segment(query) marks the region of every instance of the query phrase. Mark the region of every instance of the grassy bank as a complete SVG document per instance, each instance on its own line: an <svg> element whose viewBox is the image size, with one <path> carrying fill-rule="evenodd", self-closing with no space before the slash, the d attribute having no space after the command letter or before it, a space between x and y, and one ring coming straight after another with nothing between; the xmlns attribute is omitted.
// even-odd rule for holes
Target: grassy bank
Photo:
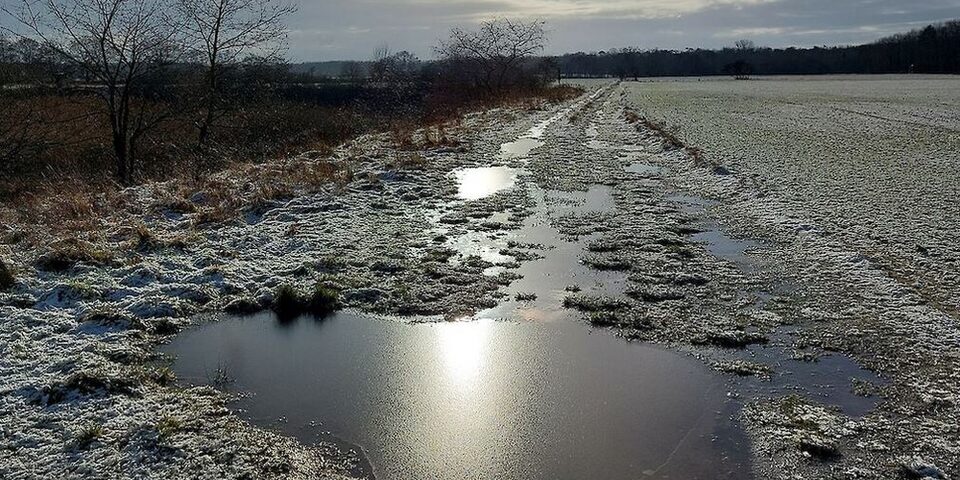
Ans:
<svg viewBox="0 0 960 480"><path fill-rule="evenodd" d="M395 159L397 168L413 167L420 161L413 149L452 147L447 133L457 129L463 114L504 106L532 109L578 96L580 90L570 87L549 87L506 90L495 95L470 96L445 94L418 85L393 90L387 86L293 85L235 107L222 118L209 146L196 148L194 130L188 115L170 117L144 139L137 189L129 189L117 183L113 174L107 119L96 115L91 94L79 92L69 94L41 91L5 96L2 101L21 109L36 128L26 137L34 143L3 165L6 174L0 184L0 244L55 252L59 249L57 239L70 238L70 248L55 254L89 256L77 250L90 250L107 240L122 240L133 249L152 244L176 244L190 241L184 238L159 238L144 225L143 218L167 212L189 213L196 226L228 220L244 209L350 182L353 173L348 159L328 157L334 147L366 133L385 132L397 146L412 153Z"/></svg>

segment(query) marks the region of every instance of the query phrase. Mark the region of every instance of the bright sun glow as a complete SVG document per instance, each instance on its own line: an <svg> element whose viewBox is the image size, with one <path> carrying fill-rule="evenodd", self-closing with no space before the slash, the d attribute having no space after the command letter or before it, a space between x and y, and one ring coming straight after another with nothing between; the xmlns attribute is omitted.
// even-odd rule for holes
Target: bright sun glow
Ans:
<svg viewBox="0 0 960 480"><path fill-rule="evenodd" d="M490 335L491 320L481 320L473 322L453 323L439 325L438 339L442 362L447 372L450 383L459 387L473 387L486 364Z"/></svg>
<svg viewBox="0 0 960 480"><path fill-rule="evenodd" d="M487 197L501 190L509 188L515 184L516 176L512 169L504 167L491 167L489 168L475 168L462 170L456 173L459 184L459 190L458 195L461 199L468 200L475 200Z"/></svg>

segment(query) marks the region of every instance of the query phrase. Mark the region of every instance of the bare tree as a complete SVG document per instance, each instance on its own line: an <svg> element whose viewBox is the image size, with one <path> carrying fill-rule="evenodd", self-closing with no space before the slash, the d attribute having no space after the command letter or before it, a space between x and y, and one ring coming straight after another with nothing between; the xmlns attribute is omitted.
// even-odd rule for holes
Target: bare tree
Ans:
<svg viewBox="0 0 960 480"><path fill-rule="evenodd" d="M103 106L110 125L117 177L124 185L132 183L138 164L138 141L168 115L155 111L145 93L146 88L154 78L176 59L180 51L175 35L178 30L166 13L165 0L22 0L17 11L5 10L25 27L28 35L38 39L62 59L82 71L95 85L96 90L103 100Z"/></svg>
<svg viewBox="0 0 960 480"><path fill-rule="evenodd" d="M284 18L296 11L296 7L290 4L281 3L276 0L176 0L179 12L184 22L188 45L205 65L205 89L201 105L201 115L197 122L198 134L198 146L202 147L207 141L212 127L224 110L224 78L227 70L236 66L247 57L255 56L260 59L274 59L280 56L286 46L287 29L284 23Z"/></svg>
<svg viewBox="0 0 960 480"><path fill-rule="evenodd" d="M385 44L381 44L375 48L369 70L371 80L375 82L382 82L386 80L390 66L389 64L391 55L389 45Z"/></svg>
<svg viewBox="0 0 960 480"><path fill-rule="evenodd" d="M351 83L362 83L368 76L367 68L360 62L350 61L343 64L340 76Z"/></svg>
<svg viewBox="0 0 960 480"><path fill-rule="evenodd" d="M403 83L411 81L420 66L420 61L413 53L406 51L402 51L394 53L390 53L389 48L385 45L375 49L373 60L370 65L369 70L371 80L375 82L392 83Z"/></svg>
<svg viewBox="0 0 960 480"><path fill-rule="evenodd" d="M735 42L735 49L743 52L756 50L756 45L754 41L747 39L742 39Z"/></svg>
<svg viewBox="0 0 960 480"><path fill-rule="evenodd" d="M474 31L455 28L450 32L449 39L440 43L436 49L438 56L443 59L458 64L457 68L473 70L474 82L490 91L502 89L512 81L511 76L517 73L527 59L543 51L546 41L545 22L539 20L526 22L507 19L495 19L481 23L478 29Z"/></svg>

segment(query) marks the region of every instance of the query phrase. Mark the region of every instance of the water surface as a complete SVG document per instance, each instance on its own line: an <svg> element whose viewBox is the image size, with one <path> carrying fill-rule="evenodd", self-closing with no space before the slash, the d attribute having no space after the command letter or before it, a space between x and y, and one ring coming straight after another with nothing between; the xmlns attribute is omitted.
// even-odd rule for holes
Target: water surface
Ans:
<svg viewBox="0 0 960 480"><path fill-rule="evenodd" d="M735 435L714 442L714 433L730 427L724 384L695 359L657 348L627 342L575 322L500 322L489 320L433 324L406 324L343 312L322 322L308 318L283 326L270 314L212 323L178 337L165 351L177 355L176 370L188 382L205 383L219 367L235 380L228 388L253 394L239 403L246 417L261 425L268 425L308 443L332 436L363 447L377 478L515 478L519 479L742 478L747 474L744 439Z"/></svg>
<svg viewBox="0 0 960 480"><path fill-rule="evenodd" d="M502 166L494 167L466 168L454 172L458 182L458 198L465 200L476 200L488 197L500 191L508 189L516 185L517 173L514 169Z"/></svg>

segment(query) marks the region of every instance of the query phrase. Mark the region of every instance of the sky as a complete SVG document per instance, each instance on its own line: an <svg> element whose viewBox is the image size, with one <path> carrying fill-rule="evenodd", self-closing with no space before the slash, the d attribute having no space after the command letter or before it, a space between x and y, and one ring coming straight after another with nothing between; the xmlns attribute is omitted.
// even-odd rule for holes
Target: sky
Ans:
<svg viewBox="0 0 960 480"><path fill-rule="evenodd" d="M470 28L483 20L498 17L540 19L547 22L549 41L546 53L589 52L622 47L681 49L692 47L717 48L731 45L740 38L751 39L761 46L779 47L858 44L941 21L960 18L960 0L292 0L299 4L299 11L287 20L290 28L288 57L294 61L322 61L370 58L377 47L388 46L391 51L409 50L424 59L432 57L432 47L455 26ZM20 0L0 0L0 5L11 5ZM0 25L10 21L0 11Z"/></svg>
<svg viewBox="0 0 960 480"><path fill-rule="evenodd" d="M290 56L297 60L366 59L379 45L387 45L392 51L409 50L424 58L432 56L432 46L454 26L468 27L491 17L536 18L546 20L549 33L548 53L587 52L627 46L676 49L691 47L715 48L732 45L739 38L753 39L758 45L775 47L856 44L941 21L960 18L960 0L301 0L299 12L291 19Z"/></svg>

